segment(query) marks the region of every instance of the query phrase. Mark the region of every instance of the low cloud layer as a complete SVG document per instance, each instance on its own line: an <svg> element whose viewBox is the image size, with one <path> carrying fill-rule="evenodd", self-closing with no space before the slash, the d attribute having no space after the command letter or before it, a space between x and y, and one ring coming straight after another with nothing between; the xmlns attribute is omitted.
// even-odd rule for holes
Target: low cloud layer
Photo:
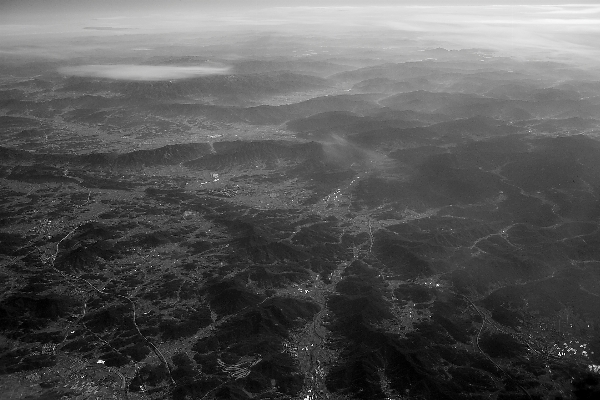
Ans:
<svg viewBox="0 0 600 400"><path fill-rule="evenodd" d="M203 66L160 66L138 65L83 65L75 66L63 67L59 69L59 73L70 76L101 78L117 80L152 81L157 81L187 79L200 76L224 74L229 73L229 67Z"/></svg>

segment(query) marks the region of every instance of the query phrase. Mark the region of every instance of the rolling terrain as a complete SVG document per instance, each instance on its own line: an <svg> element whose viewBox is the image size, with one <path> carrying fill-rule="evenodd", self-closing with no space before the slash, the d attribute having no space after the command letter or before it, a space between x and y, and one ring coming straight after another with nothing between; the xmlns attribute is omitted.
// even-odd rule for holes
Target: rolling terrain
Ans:
<svg viewBox="0 0 600 400"><path fill-rule="evenodd" d="M215 44L192 47L180 44L135 53L127 50L136 42L127 36L114 36L114 49L66 60L8 57L0 66L0 387L8 399L305 399L593 399L600 391L600 78L597 73L564 63L514 58L481 48L445 49L416 39L400 51L382 46L358 52L359 39L380 43L376 31L355 39L327 38L320 47L303 35L252 32L220 38ZM208 62L229 67L224 73L178 79L147 80L73 75L65 67L106 63L187 67Z"/></svg>

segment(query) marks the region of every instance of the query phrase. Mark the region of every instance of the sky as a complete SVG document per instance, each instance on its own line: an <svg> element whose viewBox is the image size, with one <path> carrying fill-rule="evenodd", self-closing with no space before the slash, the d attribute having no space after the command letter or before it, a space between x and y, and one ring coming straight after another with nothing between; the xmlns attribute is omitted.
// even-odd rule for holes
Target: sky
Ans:
<svg viewBox="0 0 600 400"><path fill-rule="evenodd" d="M154 12L180 12L207 13L216 11L223 12L236 12L277 7L336 7L343 6L362 7L385 6L425 6L448 7L465 5L476 6L502 5L509 6L539 5L582 4L598 4L598 0L440 0L286 0L0 0L0 24L14 23L31 20L38 23L49 22L70 16L93 16L104 17L114 15L133 15Z"/></svg>
<svg viewBox="0 0 600 400"><path fill-rule="evenodd" d="M307 0L0 0L0 15L31 14L46 12L97 12L108 13L118 11L137 11L157 9L169 10L178 9L208 9L247 8L307 6L371 6L375 5L398 6L406 6L435 5L439 6L470 5L482 6L487 5L516 5L597 4L598 0L454 0L450 2L446 0Z"/></svg>
<svg viewBox="0 0 600 400"><path fill-rule="evenodd" d="M245 29L284 30L300 32L307 27L324 31L374 29L405 31L418 34L427 39L454 42L459 46L491 48L508 54L542 52L550 57L565 59L573 58L589 64L600 65L600 5L598 1L580 0L570 3L563 0L468 0L445 2L439 7L440 0L379 0L375 1L341 0L117 0L0 0L0 36L6 41L12 37L29 35L34 39L46 35L61 33L79 36L156 33L199 32L209 29L235 30Z"/></svg>

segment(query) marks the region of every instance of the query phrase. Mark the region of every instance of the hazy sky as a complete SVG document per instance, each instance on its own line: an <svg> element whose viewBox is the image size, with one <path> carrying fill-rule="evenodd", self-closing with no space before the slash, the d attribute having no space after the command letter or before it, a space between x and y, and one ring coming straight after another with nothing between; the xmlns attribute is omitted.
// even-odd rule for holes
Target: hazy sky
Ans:
<svg viewBox="0 0 600 400"><path fill-rule="evenodd" d="M571 2L560 0L489 0L441 2L437 0L381 0L371 1L345 0L93 0L0 0L0 36L7 42L12 37L29 37L33 40L54 33L79 37L94 35L116 35L154 33L203 32L211 29L230 30L250 29L276 30L301 33L308 29L335 32L347 29L358 33L362 29L376 29L412 32L426 39L454 44L458 47L482 47L502 51L506 54L542 54L561 59L573 59L600 66L600 5L597 0L579 0Z"/></svg>
<svg viewBox="0 0 600 400"><path fill-rule="evenodd" d="M0 0L0 14L36 12L100 11L105 12L128 10L170 9L201 8L211 9L218 8L252 8L282 6L329 6L350 5L354 6L393 5L399 6L404 5L439 5L443 6L466 5L515 5L566 4L597 4L599 0L456 0L450 1L444 0L308 0Z"/></svg>
<svg viewBox="0 0 600 400"><path fill-rule="evenodd" d="M353 6L357 7L388 6L440 6L444 7L466 5L482 6L489 5L507 5L518 6L522 5L591 4L598 4L598 0L446 0L298 0L0 0L0 24L30 19L41 20L49 16L51 21L59 16L65 17L69 14L107 16L115 14L129 14L165 11L191 12L232 11L278 7L308 7Z"/></svg>

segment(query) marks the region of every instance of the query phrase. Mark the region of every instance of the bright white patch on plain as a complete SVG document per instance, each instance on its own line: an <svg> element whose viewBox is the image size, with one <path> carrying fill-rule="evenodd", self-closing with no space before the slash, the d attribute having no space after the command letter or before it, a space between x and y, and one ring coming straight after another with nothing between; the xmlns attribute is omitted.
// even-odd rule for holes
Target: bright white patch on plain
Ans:
<svg viewBox="0 0 600 400"><path fill-rule="evenodd" d="M70 76L88 77L97 78L104 78L116 80L151 81L159 81L186 79L201 76L225 74L231 69L228 67L204 66L159 66L137 65L83 65L79 66L59 67L59 73Z"/></svg>

